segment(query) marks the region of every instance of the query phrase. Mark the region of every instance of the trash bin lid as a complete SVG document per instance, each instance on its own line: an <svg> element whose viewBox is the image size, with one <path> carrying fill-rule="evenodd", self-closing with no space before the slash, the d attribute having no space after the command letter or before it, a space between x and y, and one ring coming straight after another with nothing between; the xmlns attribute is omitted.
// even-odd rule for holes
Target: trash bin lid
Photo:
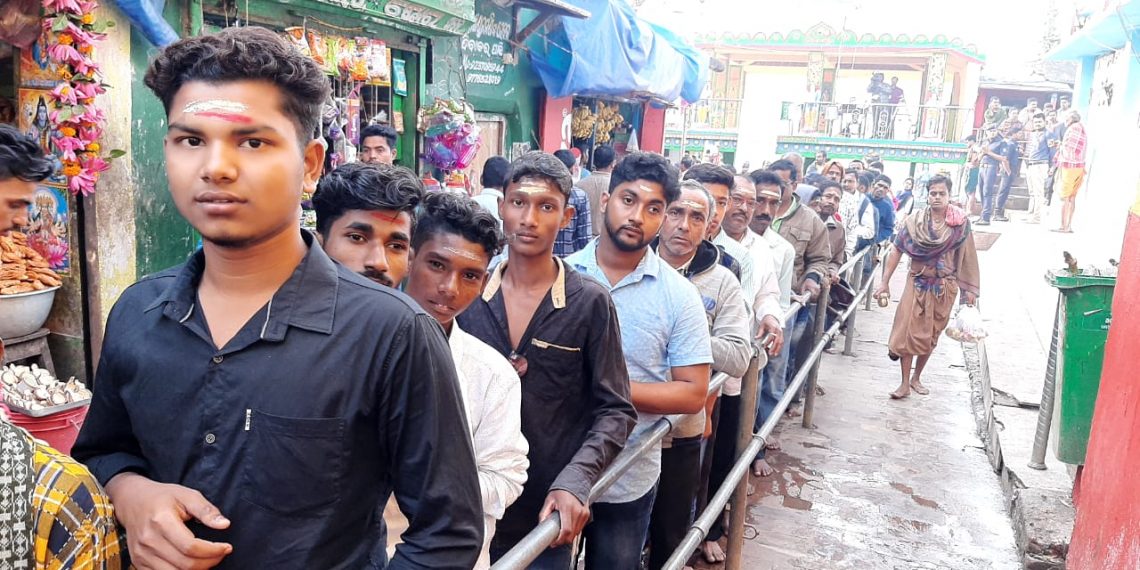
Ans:
<svg viewBox="0 0 1140 570"><path fill-rule="evenodd" d="M1050 270L1045 275L1046 281L1052 286L1061 289L1067 289L1098 286L1114 287L1117 278L1113 276L1085 275L1081 274L1075 276L1070 274L1067 270Z"/></svg>

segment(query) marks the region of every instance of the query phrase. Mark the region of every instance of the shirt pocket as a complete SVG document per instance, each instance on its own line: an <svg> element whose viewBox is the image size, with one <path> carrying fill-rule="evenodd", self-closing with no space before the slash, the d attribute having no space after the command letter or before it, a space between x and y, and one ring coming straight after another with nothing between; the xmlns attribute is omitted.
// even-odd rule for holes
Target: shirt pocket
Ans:
<svg viewBox="0 0 1140 570"><path fill-rule="evenodd" d="M796 247L797 251L801 251L801 243L802 247L806 247L806 245L811 239L811 230L800 228L789 228L789 234L791 235L793 243Z"/></svg>
<svg viewBox="0 0 1140 570"><path fill-rule="evenodd" d="M580 380L582 376L583 364L583 353L581 348L565 344L556 343L536 338L532 338L530 342L531 348L528 352L528 362L541 362L546 371L546 381L541 383L536 391L540 397L550 400L558 400L581 391ZM526 381L524 377L524 386Z"/></svg>
<svg viewBox="0 0 1140 570"><path fill-rule="evenodd" d="M241 496L244 501L274 512L287 515L313 515L334 504L340 497L342 482L347 460L345 420L337 418L294 418L278 416L251 409L248 413L245 427L249 435L248 446Z"/></svg>

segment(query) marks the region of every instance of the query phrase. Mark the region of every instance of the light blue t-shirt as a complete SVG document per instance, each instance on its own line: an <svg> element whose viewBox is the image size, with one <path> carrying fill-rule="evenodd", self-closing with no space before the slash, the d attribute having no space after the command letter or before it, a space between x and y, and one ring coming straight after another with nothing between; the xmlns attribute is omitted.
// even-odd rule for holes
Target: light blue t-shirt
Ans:
<svg viewBox="0 0 1140 570"><path fill-rule="evenodd" d="M637 382L667 382L671 368L712 363L711 341L705 312L698 289L677 272L666 266L657 254L648 248L637 268L615 285L610 283L597 262L596 253L598 242L596 237L582 250L566 258L566 262L609 288L618 316L622 339L622 346L630 380ZM639 499L652 489L660 474L660 443L655 450L648 452L605 492L599 500L606 503L623 503ZM639 412L638 421L631 438L643 432L662 416Z"/></svg>

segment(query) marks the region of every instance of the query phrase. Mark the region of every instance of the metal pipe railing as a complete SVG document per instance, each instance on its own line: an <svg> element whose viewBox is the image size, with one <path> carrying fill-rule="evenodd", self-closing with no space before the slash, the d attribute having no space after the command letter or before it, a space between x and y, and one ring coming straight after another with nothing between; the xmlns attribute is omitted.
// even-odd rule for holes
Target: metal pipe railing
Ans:
<svg viewBox="0 0 1140 570"><path fill-rule="evenodd" d="M591 505L638 460L659 442L685 414L674 414L658 419L650 428L631 439L591 488L586 505ZM545 551L558 536L560 529L560 515L555 511L540 523L492 566L492 570L515 570L524 568ZM726 374L718 371L710 380L708 395L715 394L730 377Z"/></svg>
<svg viewBox="0 0 1140 570"><path fill-rule="evenodd" d="M814 364L821 356L828 341L836 336L842 324L857 310L859 301L868 294L873 280L868 280L858 292L852 303L836 322L818 339L803 368L798 371L770 416L765 420L760 429L751 435L749 443L740 452L724 483L710 501L705 510L699 515L682 542L663 567L663 570L676 570L683 567L694 550L707 535L712 522L720 515L728 501L730 495L736 487L746 485L744 477L750 464L780 420L799 389L810 376ZM738 507L735 502L729 532L729 550L726 560L726 570L738 570L742 567L739 554L742 546L730 537L742 536L744 518L743 503Z"/></svg>

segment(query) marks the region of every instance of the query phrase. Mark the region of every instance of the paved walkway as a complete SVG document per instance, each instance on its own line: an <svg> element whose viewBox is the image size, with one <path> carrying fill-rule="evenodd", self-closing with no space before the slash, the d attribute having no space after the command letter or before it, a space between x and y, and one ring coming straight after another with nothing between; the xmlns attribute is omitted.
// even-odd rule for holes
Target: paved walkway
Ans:
<svg viewBox="0 0 1140 570"><path fill-rule="evenodd" d="M970 388L959 345L944 337L923 375L930 396L913 395L904 401L890 401L887 394L898 386L898 365L887 358L885 344L895 309L859 311L855 356L825 355L819 379L827 394L817 399L814 430L802 429L799 419L785 419L777 429L783 450L768 454L776 474L757 481L749 512L743 566L752 570L783 569L1019 569L1012 528L1004 507L1001 486L982 449L971 408ZM892 288L896 300L901 292L904 272L900 271Z"/></svg>

